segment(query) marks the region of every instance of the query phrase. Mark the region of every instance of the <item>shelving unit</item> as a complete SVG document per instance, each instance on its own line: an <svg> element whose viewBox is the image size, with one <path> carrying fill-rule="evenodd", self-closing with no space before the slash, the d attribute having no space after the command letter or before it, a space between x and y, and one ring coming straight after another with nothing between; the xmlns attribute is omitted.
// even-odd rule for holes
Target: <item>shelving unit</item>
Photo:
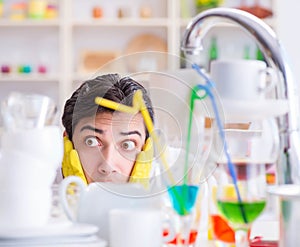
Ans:
<svg viewBox="0 0 300 247"><path fill-rule="evenodd" d="M44 94L49 96L57 102L60 101L61 86L62 82L61 77L62 70L60 70L60 39L62 22L61 17L50 19L36 19L26 18L22 20L13 20L10 18L11 14L11 5L19 3L19 1L13 0L3 0L3 14L0 18L0 66L8 66L10 69L10 73L0 73L0 102L11 92L16 91L27 92ZM21 66L26 66L32 72L20 73ZM46 74L39 70L39 65L47 69Z"/></svg>
<svg viewBox="0 0 300 247"><path fill-rule="evenodd" d="M181 0L155 0L151 1L139 0L133 0L129 3L121 0L110 2L91 0L57 0L59 14L57 19L46 20L38 20L26 19L22 21L14 21L7 19L8 13L4 13L4 17L0 18L0 65L8 64L15 69L19 64L30 64L33 68L33 72L29 74L20 74L16 72L8 74L0 73L0 101L12 90L41 93L51 96L61 108L65 101L78 83L96 73L82 73L79 68L82 53L86 50L113 51L119 56L125 55L126 48L131 40L139 35L146 33L155 35L165 42L167 47L167 52L173 56L179 56L181 35L191 18L181 18ZM152 18L139 18L139 11L142 6L149 7L152 11ZM103 8L103 17L99 19L92 18L91 9L96 5ZM40 64L45 64L48 70L46 74L40 74L36 72L36 67ZM127 16L118 19L117 12L121 9L125 11L131 9L131 13ZM194 1L186 0L191 16L196 15L192 5ZM180 67L178 62L168 61L168 69L175 69ZM16 0L4 0L4 4L9 4L17 2ZM114 68L114 72L124 71L122 68ZM267 22L274 26L274 19Z"/></svg>

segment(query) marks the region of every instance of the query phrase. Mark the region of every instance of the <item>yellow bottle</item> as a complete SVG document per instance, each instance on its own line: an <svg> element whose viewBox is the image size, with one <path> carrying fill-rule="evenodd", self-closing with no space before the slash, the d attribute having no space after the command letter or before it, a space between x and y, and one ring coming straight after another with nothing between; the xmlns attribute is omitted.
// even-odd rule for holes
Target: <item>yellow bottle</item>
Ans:
<svg viewBox="0 0 300 247"><path fill-rule="evenodd" d="M3 15L3 2L4 1L0 0L0 19Z"/></svg>
<svg viewBox="0 0 300 247"><path fill-rule="evenodd" d="M10 18L12 20L24 20L26 17L26 4L24 3L15 3L11 5L11 9Z"/></svg>
<svg viewBox="0 0 300 247"><path fill-rule="evenodd" d="M36 19L43 19L45 16L47 5L47 1L45 0L29 0L28 5L28 14L29 18Z"/></svg>

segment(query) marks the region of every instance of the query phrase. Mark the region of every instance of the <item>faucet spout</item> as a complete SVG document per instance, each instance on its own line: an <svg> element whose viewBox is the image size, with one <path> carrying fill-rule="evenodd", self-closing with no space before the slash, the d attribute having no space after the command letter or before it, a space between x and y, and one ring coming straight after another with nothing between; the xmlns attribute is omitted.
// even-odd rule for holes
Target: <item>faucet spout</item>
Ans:
<svg viewBox="0 0 300 247"><path fill-rule="evenodd" d="M208 30L217 24L232 23L242 28L253 37L259 47L264 55L266 62L269 66L274 68L277 73L279 82L275 94L276 99L288 99L289 111L286 115L279 117L278 122L280 132L281 152L278 162L278 175L279 183L300 183L300 146L299 123L299 107L298 91L283 48L276 36L275 32L262 20L244 11L231 8L214 8L203 12L194 17L188 25L184 33L181 45L181 49L187 54L195 54L202 49L202 41Z"/></svg>

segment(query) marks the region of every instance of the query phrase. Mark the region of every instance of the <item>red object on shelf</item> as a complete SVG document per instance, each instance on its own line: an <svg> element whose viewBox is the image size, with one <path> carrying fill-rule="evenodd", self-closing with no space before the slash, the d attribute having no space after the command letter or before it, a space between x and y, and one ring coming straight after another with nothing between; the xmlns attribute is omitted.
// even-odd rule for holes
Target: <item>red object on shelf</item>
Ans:
<svg viewBox="0 0 300 247"><path fill-rule="evenodd" d="M256 237L250 241L249 247L278 247L278 241L267 240L263 240L262 237Z"/></svg>
<svg viewBox="0 0 300 247"><path fill-rule="evenodd" d="M93 10L93 18L97 18L95 19L100 18L103 16L103 12L101 7L94 7Z"/></svg>
<svg viewBox="0 0 300 247"><path fill-rule="evenodd" d="M197 231L195 230L191 230L189 239L189 243L187 244L192 244L196 241L197 235ZM176 235L174 239L169 242L168 243L168 244L172 244L177 245L179 241L181 245L182 244L185 242L184 240L179 237L181 236ZM166 228L163 232L163 236L166 236L170 233L169 232Z"/></svg>
<svg viewBox="0 0 300 247"><path fill-rule="evenodd" d="M257 17L262 19L265 18L270 17L274 14L273 13L271 10L258 5L253 5L255 6L241 6L237 8L239 9L248 12L251 14L255 15Z"/></svg>
<svg viewBox="0 0 300 247"><path fill-rule="evenodd" d="M11 70L10 66L6 65L2 65L1 68L1 72L4 73L10 73L11 71Z"/></svg>
<svg viewBox="0 0 300 247"><path fill-rule="evenodd" d="M38 73L43 74L44 74L48 71L47 70L46 66L43 65L39 65L38 68Z"/></svg>

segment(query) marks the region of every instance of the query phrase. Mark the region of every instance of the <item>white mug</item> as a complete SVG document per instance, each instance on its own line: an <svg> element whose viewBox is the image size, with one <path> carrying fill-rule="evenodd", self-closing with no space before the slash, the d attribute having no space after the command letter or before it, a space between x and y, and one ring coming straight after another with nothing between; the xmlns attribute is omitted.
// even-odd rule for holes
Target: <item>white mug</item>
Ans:
<svg viewBox="0 0 300 247"><path fill-rule="evenodd" d="M1 201L0 208L0 229L8 229L12 230L20 228L36 228L45 226L49 222L51 210L51 203L52 193L50 188L45 188L33 188L26 190L23 188L6 189L2 188L0 190Z"/></svg>
<svg viewBox="0 0 300 247"><path fill-rule="evenodd" d="M108 241L109 237L108 225L109 219L108 215L110 210L122 207L123 208L160 208L160 196L149 196L148 192L140 185L129 183L120 184L106 183L92 183L86 186L80 178L75 176L69 176L62 181L59 188L60 200L63 209L69 219L74 222L87 223L96 225L99 229L98 235L105 240ZM72 197L72 193L68 193L71 184L76 184L78 189L73 196L77 193L79 196L78 201L74 203L75 208L77 209L74 215L69 197Z"/></svg>
<svg viewBox="0 0 300 247"><path fill-rule="evenodd" d="M168 242L175 238L175 233L172 222L163 219L163 215L161 210L145 209L112 209L109 214L109 241L111 247L160 247L164 244ZM163 230L166 226L169 230L169 234L164 236L163 235Z"/></svg>
<svg viewBox="0 0 300 247"><path fill-rule="evenodd" d="M241 60L238 59L234 60L226 59L222 60L216 60L212 61L210 75L212 80L215 84L216 89L221 99L242 100L254 100L263 99L266 97L266 93L270 91L276 84L277 80L273 69L267 66L265 62L257 60Z"/></svg>
<svg viewBox="0 0 300 247"><path fill-rule="evenodd" d="M40 160L41 166L49 166L56 170L61 164L63 156L63 135L61 129L57 126L46 126L42 128L25 129L13 131L9 131L2 133L1 148L3 152L9 150L17 150L25 153L35 158Z"/></svg>
<svg viewBox="0 0 300 247"><path fill-rule="evenodd" d="M1 153L0 162L0 196L1 200L0 207L0 229L9 229L39 227L46 225L50 217L50 215L52 196L51 184L53 183L55 176L55 170L41 166L39 160L23 152L13 151L5 151Z"/></svg>

